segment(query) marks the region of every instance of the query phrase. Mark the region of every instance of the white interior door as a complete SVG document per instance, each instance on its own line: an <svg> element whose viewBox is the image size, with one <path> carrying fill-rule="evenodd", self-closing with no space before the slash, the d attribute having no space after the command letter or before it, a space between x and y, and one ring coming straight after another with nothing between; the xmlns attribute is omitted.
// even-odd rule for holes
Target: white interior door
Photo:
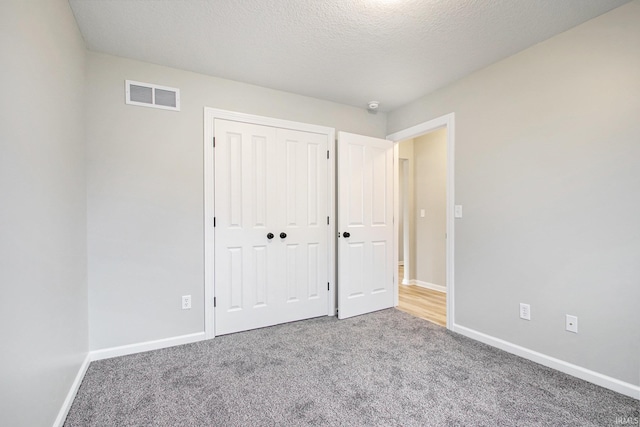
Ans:
<svg viewBox="0 0 640 427"><path fill-rule="evenodd" d="M328 162L326 158L327 146L327 135L284 129L277 129L277 157L274 170L278 179L270 193L277 205L275 209L277 213L276 220L277 236L279 240L278 277L274 289L285 291L279 298L279 323L327 315L328 293L328 261L329 255L327 225L327 184Z"/></svg>
<svg viewBox="0 0 640 427"><path fill-rule="evenodd" d="M338 317L342 319L394 306L393 278L395 265L393 245L393 143L387 140L340 132L338 136L338 310Z"/></svg>
<svg viewBox="0 0 640 427"><path fill-rule="evenodd" d="M214 204L216 223L214 231L215 285L215 336L318 316L326 315L328 296L326 289L328 252L326 220L327 212L327 136L313 133L281 129L273 127L216 119L214 125L216 143L214 156L215 172L215 189Z"/></svg>

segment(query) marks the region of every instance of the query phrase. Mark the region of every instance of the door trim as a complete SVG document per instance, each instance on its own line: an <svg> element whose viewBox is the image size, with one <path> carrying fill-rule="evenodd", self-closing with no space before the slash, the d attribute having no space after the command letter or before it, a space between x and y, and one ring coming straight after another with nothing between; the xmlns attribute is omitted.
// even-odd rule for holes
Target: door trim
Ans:
<svg viewBox="0 0 640 427"><path fill-rule="evenodd" d="M215 294L214 229L213 219L215 215L214 196L215 187L213 138L215 134L214 119L220 119L301 131L321 134L327 136L327 145L329 152L327 175L327 210L331 218L330 222L327 228L328 246L327 262L330 287L327 311L327 316L334 316L336 312L336 243L336 237L335 173L335 129L322 126L230 111L205 107L204 112L204 219L203 225L204 231L204 322L205 339L212 339L215 335L215 320L213 303Z"/></svg>
<svg viewBox="0 0 640 427"><path fill-rule="evenodd" d="M454 181L455 177L455 113L450 113L445 115L394 133L385 138L394 142L394 167L397 172L398 160L398 142L420 136L426 133L442 128L447 128L447 162L446 193L446 231L447 235L446 246L446 280L447 302L447 317L446 321L447 329L452 330L455 322L454 285L454 245L455 241L454 234L455 222L454 215L455 193ZM399 200L397 194L399 185L397 173L394 173L394 186L396 193L394 202L395 206L395 218L399 216ZM394 245L394 260L398 258L397 240L398 226L398 221L396 221L394 234L396 241ZM396 268L394 288L397 306L398 300L398 274Z"/></svg>

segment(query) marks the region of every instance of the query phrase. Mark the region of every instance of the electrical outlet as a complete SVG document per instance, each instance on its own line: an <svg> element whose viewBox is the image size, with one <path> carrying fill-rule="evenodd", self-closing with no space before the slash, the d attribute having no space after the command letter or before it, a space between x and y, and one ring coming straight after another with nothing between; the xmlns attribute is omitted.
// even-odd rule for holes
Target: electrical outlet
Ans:
<svg viewBox="0 0 640 427"><path fill-rule="evenodd" d="M531 320L530 314L531 316L530 308L530 304L520 303L520 318L523 319L527 320Z"/></svg>
<svg viewBox="0 0 640 427"><path fill-rule="evenodd" d="M191 295L184 295L186 296L182 296L182 309L185 310L187 309L191 309Z"/></svg>
<svg viewBox="0 0 640 427"><path fill-rule="evenodd" d="M578 320L577 316L569 315L567 313L566 318L566 330L577 334L578 332Z"/></svg>

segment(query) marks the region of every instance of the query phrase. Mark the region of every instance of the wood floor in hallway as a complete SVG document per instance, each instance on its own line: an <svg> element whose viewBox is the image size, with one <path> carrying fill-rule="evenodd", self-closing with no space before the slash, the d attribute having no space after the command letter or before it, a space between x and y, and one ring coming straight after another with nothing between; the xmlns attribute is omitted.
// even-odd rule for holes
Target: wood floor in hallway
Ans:
<svg viewBox="0 0 640 427"><path fill-rule="evenodd" d="M396 308L402 311L435 323L442 326L446 326L446 293L424 288L414 285L399 285L399 303ZM399 266L399 277L402 278L404 274L403 267Z"/></svg>

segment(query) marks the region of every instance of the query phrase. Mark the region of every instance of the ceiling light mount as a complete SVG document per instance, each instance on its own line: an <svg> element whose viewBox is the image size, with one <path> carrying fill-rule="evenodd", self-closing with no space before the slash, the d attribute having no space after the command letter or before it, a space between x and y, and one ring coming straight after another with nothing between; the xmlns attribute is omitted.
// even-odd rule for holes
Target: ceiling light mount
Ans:
<svg viewBox="0 0 640 427"><path fill-rule="evenodd" d="M377 101L370 101L367 106L367 109L369 112L376 113L379 107L379 102Z"/></svg>

